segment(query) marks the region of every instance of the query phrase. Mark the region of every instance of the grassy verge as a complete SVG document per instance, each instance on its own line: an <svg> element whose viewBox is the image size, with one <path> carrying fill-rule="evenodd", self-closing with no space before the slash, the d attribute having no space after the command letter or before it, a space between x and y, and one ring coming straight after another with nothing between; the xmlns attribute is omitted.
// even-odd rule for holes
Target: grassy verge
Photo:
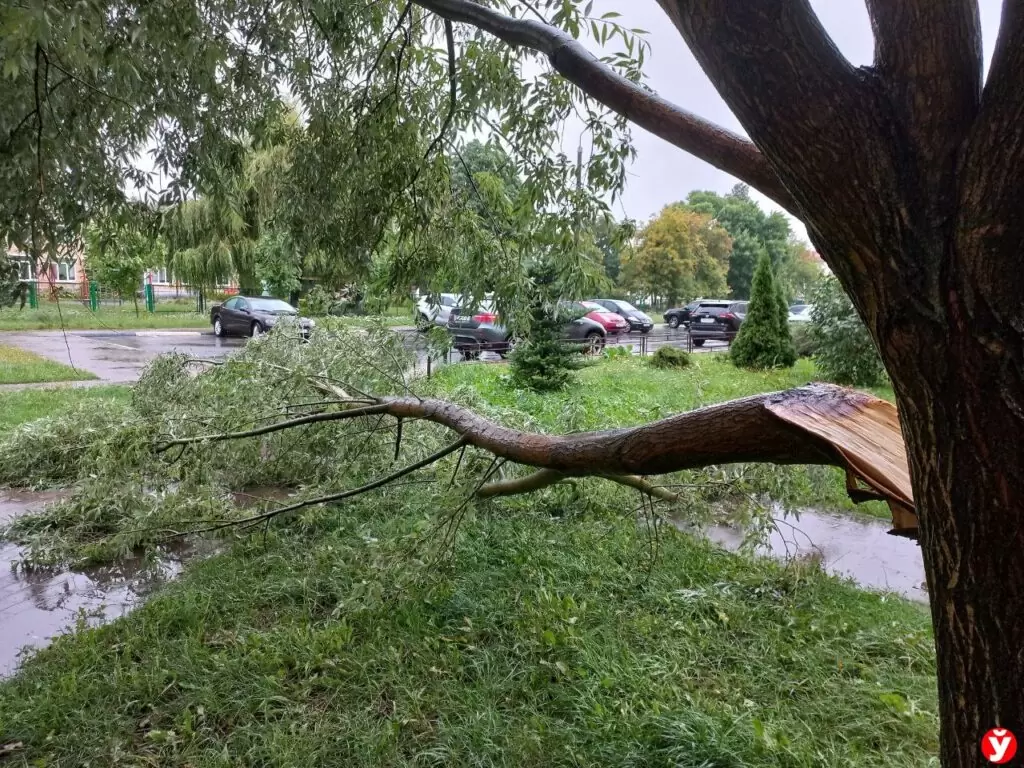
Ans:
<svg viewBox="0 0 1024 768"><path fill-rule="evenodd" d="M594 430L633 426L718 402L807 384L818 379L812 361L802 358L793 369L755 373L735 368L724 354L701 354L691 356L692 365L684 369L658 370L642 358L619 358L590 366L581 372L579 385L561 393L540 395L508 388L506 367L492 364L444 366L430 384L438 394L453 393L466 397L473 406L487 408L492 417L508 423L511 418L518 427L555 433ZM891 516L887 506L880 502L855 505L848 498L843 471L829 467L784 467L762 466L750 468L753 490L790 505L856 511L886 520ZM874 395L892 401L895 397L889 387L872 388Z"/></svg>
<svg viewBox="0 0 1024 768"><path fill-rule="evenodd" d="M101 629L80 629L30 658L16 677L0 685L0 744L20 744L6 759L17 766L146 765L542 766L925 767L936 756L935 667L927 610L899 599L862 592L803 563L784 565L725 552L666 527L651 539L631 512L627 491L595 481L468 508L450 549L437 548L439 513L452 510L487 462L468 453L459 486L448 488L456 457L404 485L278 520L190 570L136 612ZM630 424L705 403L811 380L813 369L748 375L708 355L683 372L657 372L639 360L606 361L582 372L582 386L562 395L541 397L507 389L501 366L452 366L428 384L437 394L461 400L510 425L552 431ZM243 467L313 478L319 457L366 474L324 475L323 488L353 486L393 465L393 438L326 432L316 444L313 430L240 447L217 444L163 462L164 472L184 466L225 477ZM140 383L131 410L192 420L186 402L241 403L251 421L260 403L289 386L219 367L208 380L173 375ZM426 424L407 424L402 461L433 451L440 436ZM316 354L316 341L300 348L267 338L260 356ZM131 428L122 428L107 461L149 443L132 441ZM97 484L98 511L130 505L132 490L114 499ZM96 517L97 528L138 522ZM217 514L213 499L200 499L203 517ZM149 462L142 477L151 487L159 467Z"/></svg>
<svg viewBox="0 0 1024 768"><path fill-rule="evenodd" d="M130 388L116 385L81 388L32 389L10 392L0 392L0 432L46 416L52 416L79 404L106 401L128 402L130 398Z"/></svg>
<svg viewBox="0 0 1024 768"><path fill-rule="evenodd" d="M95 379L95 375L83 369L77 369L50 360L15 346L0 344L0 384L13 384L68 381Z"/></svg>
<svg viewBox="0 0 1024 768"><path fill-rule="evenodd" d="M634 524L621 518L553 520L544 515L468 519L452 562L434 569L408 557L407 542L423 521L385 502L370 515L334 510L329 523L301 533L276 531L202 564L135 614L104 628L63 638L31 660L18 677L0 687L0 736L24 744L13 764L293 765L722 766L924 766L935 752L934 669L926 612L919 607L855 590L817 572L729 555L670 531L663 534L661 558L649 575Z"/></svg>
<svg viewBox="0 0 1024 768"><path fill-rule="evenodd" d="M101 306L95 313L78 301L61 302L59 309L53 303L45 303L37 309L10 309L0 310L0 331L49 330L69 329L74 330L166 329L175 328L205 328L209 326L209 316L191 311L162 311L158 303L156 312L148 313L144 309L137 314L131 305L117 306Z"/></svg>

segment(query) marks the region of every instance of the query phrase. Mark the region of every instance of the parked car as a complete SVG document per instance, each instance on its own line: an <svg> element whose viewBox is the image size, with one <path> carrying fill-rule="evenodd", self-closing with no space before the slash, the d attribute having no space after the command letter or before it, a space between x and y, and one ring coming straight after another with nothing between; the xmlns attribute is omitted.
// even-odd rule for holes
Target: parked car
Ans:
<svg viewBox="0 0 1024 768"><path fill-rule="evenodd" d="M300 333L307 338L316 323L311 319L299 317L297 310L291 305L280 299L265 297L234 296L221 304L214 304L211 308L211 322L215 336L222 337L234 334L254 337L271 330L283 318L297 318Z"/></svg>
<svg viewBox="0 0 1024 768"><path fill-rule="evenodd" d="M452 337L453 348L462 353L464 359L475 359L484 351L495 352L505 358L514 348L515 340L510 330L500 324L493 302L485 300L472 315L458 307L452 309L447 328ZM584 316L567 321L563 328L564 336L567 341L575 341L589 345L592 350L603 348L606 332L600 324Z"/></svg>
<svg viewBox="0 0 1024 768"><path fill-rule="evenodd" d="M709 301L705 300L694 310L690 321L689 332L694 345L699 347L704 345L706 341L711 339L731 342L738 333L746 314L749 301Z"/></svg>
<svg viewBox="0 0 1024 768"><path fill-rule="evenodd" d="M438 296L436 303L431 302L430 296L426 295L420 298L416 306L416 325L421 328L428 328L431 324L443 327L447 325L452 308L459 304L459 295L451 293L443 293Z"/></svg>
<svg viewBox="0 0 1024 768"><path fill-rule="evenodd" d="M692 314L700 304L706 301L724 301L726 300L704 299L697 299L682 307L667 310L663 315L666 324L671 328L677 328L681 326L689 326Z"/></svg>
<svg viewBox="0 0 1024 768"><path fill-rule="evenodd" d="M623 332L628 332L630 328L629 322L619 315L599 304L591 301L584 301L579 303L586 312L585 316L601 325L607 334L617 334Z"/></svg>
<svg viewBox="0 0 1024 768"><path fill-rule="evenodd" d="M813 305L800 305L798 306L790 307L788 318L788 322L802 323L806 323L812 320Z"/></svg>
<svg viewBox="0 0 1024 768"><path fill-rule="evenodd" d="M638 330L643 333L649 332L653 327L653 321L649 316L626 301L611 299L594 299L589 301L602 306L625 319L629 323L630 331Z"/></svg>

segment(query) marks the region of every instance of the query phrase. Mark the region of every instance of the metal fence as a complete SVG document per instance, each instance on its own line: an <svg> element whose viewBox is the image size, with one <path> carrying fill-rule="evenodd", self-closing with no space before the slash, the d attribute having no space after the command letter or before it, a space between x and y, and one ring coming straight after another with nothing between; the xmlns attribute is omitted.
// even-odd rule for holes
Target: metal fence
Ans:
<svg viewBox="0 0 1024 768"><path fill-rule="evenodd" d="M137 308L149 312L171 312L192 313L204 311L208 302L220 300L236 291L227 287L211 293L195 289L182 283L168 284L145 284L133 293L123 294L96 281L51 281L43 279L27 281L28 289L27 304L34 310L57 302L78 304L93 311L111 307Z"/></svg>
<svg viewBox="0 0 1024 768"><path fill-rule="evenodd" d="M643 357L653 354L661 347L666 346L678 348L690 353L707 353L724 352L729 349L729 341L693 339L688 328L680 327L645 334L633 333L610 334L584 353L592 355L603 354L605 350L625 349L630 355ZM504 362L512 350L511 345L505 349L469 349L469 356L454 348L441 355L427 353L418 355L416 369L429 377L440 366L463 362L497 363ZM419 340L418 334L409 334L407 344L418 348ZM581 345L581 341L574 339L562 339L568 345Z"/></svg>

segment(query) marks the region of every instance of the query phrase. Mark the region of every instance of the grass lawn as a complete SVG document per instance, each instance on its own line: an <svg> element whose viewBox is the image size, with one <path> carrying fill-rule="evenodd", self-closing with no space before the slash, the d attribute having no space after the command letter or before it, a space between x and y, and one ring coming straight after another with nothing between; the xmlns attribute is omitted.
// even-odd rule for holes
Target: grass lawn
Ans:
<svg viewBox="0 0 1024 768"><path fill-rule="evenodd" d="M83 369L77 369L45 358L16 346L0 344L0 384L14 384L95 379L95 375Z"/></svg>
<svg viewBox="0 0 1024 768"><path fill-rule="evenodd" d="M143 307L137 316L133 305L112 306L104 305L94 312L80 302L68 300L61 302L59 308L54 303L42 302L39 309L0 309L0 331L39 330L58 330L62 328L77 330L203 328L209 327L209 317L205 314L199 314L175 305L170 307L176 311L161 310L161 304L157 304L157 311L149 314Z"/></svg>
<svg viewBox="0 0 1024 768"><path fill-rule="evenodd" d="M112 400L126 403L130 400L131 389L126 386L112 385L78 388L30 389L0 393L0 433L7 429L47 416L57 414L62 411L81 404Z"/></svg>
<svg viewBox="0 0 1024 768"><path fill-rule="evenodd" d="M16 677L0 684L0 744L21 743L4 765L349 766L642 766L810 768L904 768L934 765L937 743L934 654L927 609L896 598L863 592L805 563L783 564L729 553L666 527L654 542L615 494L567 487L471 507L447 556L439 561L421 543L441 505L458 501L436 484L409 484L277 521L191 568L134 613L99 629L80 629L30 658ZM434 394L456 398L505 423L552 432L631 424L726 398L803 383L815 377L808 363L788 372L751 375L709 355L681 373L652 370L642 359L604 361L581 372L582 385L562 395L538 396L507 389L504 365L450 366L427 384ZM406 452L433 450L421 425L407 426ZM455 456L435 474L447 486Z"/></svg>

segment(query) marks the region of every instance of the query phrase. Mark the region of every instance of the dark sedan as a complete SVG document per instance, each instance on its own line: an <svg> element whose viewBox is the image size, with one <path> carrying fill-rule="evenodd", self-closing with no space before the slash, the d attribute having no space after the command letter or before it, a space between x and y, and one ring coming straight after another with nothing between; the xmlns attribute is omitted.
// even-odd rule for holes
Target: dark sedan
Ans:
<svg viewBox="0 0 1024 768"><path fill-rule="evenodd" d="M315 324L313 320L299 317L296 309L283 300L267 297L255 297L235 296L220 304L214 305L211 309L211 322L215 336L221 337L231 335L258 336L270 330L283 318L296 319L302 336L307 337Z"/></svg>
<svg viewBox="0 0 1024 768"><path fill-rule="evenodd" d="M467 310L457 307L452 310L447 326L454 348L462 353L464 359L475 359L484 351L494 352L505 358L514 347L515 341L512 332L501 324L492 303L485 302L471 315ZM564 324L563 331L566 340L585 343L593 352L601 349L605 341L606 333L602 325L586 317L577 317ZM561 305L560 310L568 312L569 308ZM587 311L581 307L581 312Z"/></svg>
<svg viewBox="0 0 1024 768"><path fill-rule="evenodd" d="M663 315L666 324L671 328L676 328L689 325L691 320L691 316L703 301L712 301L710 300L697 299L682 307L669 309Z"/></svg>
<svg viewBox="0 0 1024 768"><path fill-rule="evenodd" d="M624 318L629 323L630 331L639 331L647 334L653 327L653 321L649 316L626 301L613 299L594 299L589 301L600 305Z"/></svg>

